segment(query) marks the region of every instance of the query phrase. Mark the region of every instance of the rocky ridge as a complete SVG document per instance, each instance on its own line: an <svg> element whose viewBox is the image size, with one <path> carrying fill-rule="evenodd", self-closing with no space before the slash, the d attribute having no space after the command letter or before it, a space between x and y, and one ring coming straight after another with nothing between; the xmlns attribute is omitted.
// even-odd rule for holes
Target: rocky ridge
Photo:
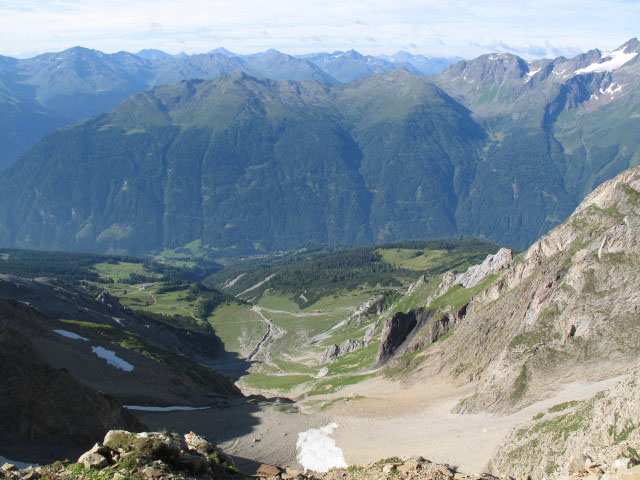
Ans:
<svg viewBox="0 0 640 480"><path fill-rule="evenodd" d="M421 381L427 376L444 375L458 384L477 383L476 393L459 404L457 412L511 412L546 396L554 389L571 380L601 380L629 372L638 359L640 324L637 266L640 262L640 167L634 167L604 183L587 196L569 219L536 242L526 251L511 259L511 252L501 251L497 263L493 257L462 275L450 272L432 284L420 287L409 295L423 295L422 307L386 318L378 359L380 364L390 360L390 367L402 366L403 378L410 382Z"/></svg>

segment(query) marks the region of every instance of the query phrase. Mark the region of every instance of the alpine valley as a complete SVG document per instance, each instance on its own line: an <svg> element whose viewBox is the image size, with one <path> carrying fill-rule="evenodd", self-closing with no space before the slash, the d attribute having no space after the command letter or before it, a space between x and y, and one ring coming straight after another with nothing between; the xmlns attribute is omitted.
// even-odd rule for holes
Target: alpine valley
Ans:
<svg viewBox="0 0 640 480"><path fill-rule="evenodd" d="M401 478L416 480L640 480L640 43L635 38L610 53L595 50L570 58L528 61L505 53L456 62L401 53L391 57L365 56L353 51L290 56L275 51L239 56L220 48L206 55L169 55L156 49L110 55L79 48L26 60L1 59L0 97L8 151L0 183L0 456L13 459L0 467L0 480L149 480L166 479L371 480Z"/></svg>

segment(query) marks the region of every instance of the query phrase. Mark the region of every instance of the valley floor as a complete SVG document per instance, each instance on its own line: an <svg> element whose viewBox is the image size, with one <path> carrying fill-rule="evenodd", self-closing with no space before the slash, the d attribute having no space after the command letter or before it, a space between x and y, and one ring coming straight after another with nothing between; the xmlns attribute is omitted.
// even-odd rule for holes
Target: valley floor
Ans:
<svg viewBox="0 0 640 480"><path fill-rule="evenodd" d="M567 384L551 397L529 406L514 414L502 416L489 414L451 414L451 408L473 391L473 385L457 388L435 380L408 388L397 382L376 378L344 389L324 400L336 402L326 411L318 411L302 404L299 412L287 404L271 405L248 405L200 411L161 413L136 412L141 420L154 430L165 429L183 432L196 431L216 442L228 453L235 457L240 468L248 472L260 462L299 467L296 458L296 444L298 433L335 422L340 426L332 436L343 451L348 465L359 465L394 456L421 455L435 462L451 464L466 472L482 472L494 451L512 428L531 419L534 415L557 404L571 400L582 400L610 387L623 378L618 377L603 381L588 383L578 381Z"/></svg>

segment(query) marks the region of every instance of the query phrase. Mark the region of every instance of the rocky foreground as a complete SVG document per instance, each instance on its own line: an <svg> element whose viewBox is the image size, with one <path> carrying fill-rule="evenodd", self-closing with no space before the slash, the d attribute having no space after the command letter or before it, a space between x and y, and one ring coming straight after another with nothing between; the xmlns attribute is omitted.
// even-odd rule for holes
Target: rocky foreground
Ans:
<svg viewBox="0 0 640 480"><path fill-rule="evenodd" d="M9 480L126 480L231 479L260 478L267 480L355 480L403 478L421 480L515 480L508 476L497 477L489 474L471 475L458 472L452 466L433 463L421 457L384 459L371 465L334 469L326 473L305 472L263 464L251 476L240 472L235 468L232 460L214 445L194 433L184 435L162 432L133 433L121 430L112 430L107 433L102 444L97 444L78 459L76 463L65 461L35 468L31 467L21 470L7 462L0 469L0 477ZM640 460L636 452L630 451L630 456L619 457L612 465L598 463L587 455L577 454L567 467L566 478L570 480L640 480ZM524 475L517 480L529 480L530 476Z"/></svg>

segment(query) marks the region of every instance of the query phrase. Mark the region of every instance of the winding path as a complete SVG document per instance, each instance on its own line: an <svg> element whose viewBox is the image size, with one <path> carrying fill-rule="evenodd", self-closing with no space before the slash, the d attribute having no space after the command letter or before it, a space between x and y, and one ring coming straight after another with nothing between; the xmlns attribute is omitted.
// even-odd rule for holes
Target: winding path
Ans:
<svg viewBox="0 0 640 480"><path fill-rule="evenodd" d="M251 310L258 314L267 325L268 329L265 334L248 357L247 360L251 361L255 361L260 351L264 351L264 363L278 370L282 374L284 373L281 368L270 360L270 346L271 342L280 336L283 332L274 325L272 321L265 317L260 306L254 305Z"/></svg>

